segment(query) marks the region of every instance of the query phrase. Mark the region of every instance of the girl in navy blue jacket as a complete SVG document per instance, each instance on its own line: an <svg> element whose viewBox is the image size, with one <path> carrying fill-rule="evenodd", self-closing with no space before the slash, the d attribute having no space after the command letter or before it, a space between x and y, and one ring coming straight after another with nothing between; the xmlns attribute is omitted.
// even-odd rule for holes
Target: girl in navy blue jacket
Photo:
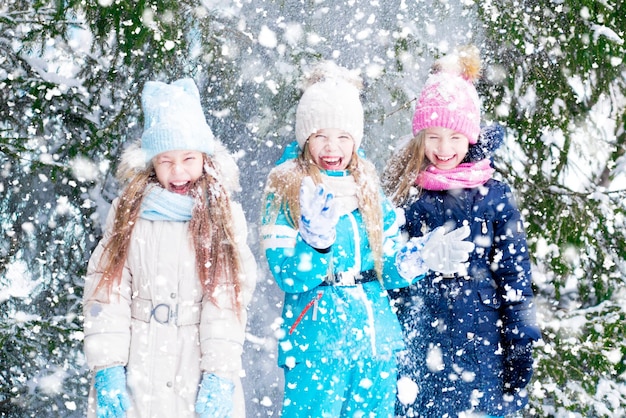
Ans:
<svg viewBox="0 0 626 418"><path fill-rule="evenodd" d="M480 135L480 110L479 99L473 83L481 71L478 51L474 46L462 48L438 60L418 100L413 121L413 138L400 147L383 175L383 187L395 203L405 209L407 231L410 237L419 237L441 226L452 229L467 225L471 228L470 238L475 245L465 272L445 275L430 270L424 279L396 292L398 314L408 348L399 365L399 394L396 411L399 416L422 417L503 417L524 407L527 402L527 387L533 371L532 346L541 334L536 324L531 283L531 267L522 219L507 185L494 179L489 154L500 142L503 133L491 130L491 135Z"/></svg>

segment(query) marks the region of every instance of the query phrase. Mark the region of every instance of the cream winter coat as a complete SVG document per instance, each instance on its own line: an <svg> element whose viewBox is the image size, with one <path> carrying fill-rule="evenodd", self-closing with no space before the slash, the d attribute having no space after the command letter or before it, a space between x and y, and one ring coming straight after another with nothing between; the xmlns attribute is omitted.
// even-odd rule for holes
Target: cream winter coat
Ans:
<svg viewBox="0 0 626 418"><path fill-rule="evenodd" d="M126 418L175 418L196 417L194 407L202 372L214 373L235 382L234 417L245 417L244 400L240 379L242 368L241 357L245 335L246 315L245 306L249 303L256 281L256 263L246 241L246 221L240 205L233 203L232 212L243 266L242 309L236 313L225 288L218 297L220 307L204 297L195 268L195 255L188 233L188 222L154 221L139 219L134 229L120 288L114 291L109 301L101 293L93 294L100 276L96 270L112 228L117 202L114 203L108 217L104 236L90 259L84 294L84 348L89 368L94 371L116 365L124 365L127 371L127 385L132 403ZM89 417L95 417L95 395L93 381L89 399Z"/></svg>

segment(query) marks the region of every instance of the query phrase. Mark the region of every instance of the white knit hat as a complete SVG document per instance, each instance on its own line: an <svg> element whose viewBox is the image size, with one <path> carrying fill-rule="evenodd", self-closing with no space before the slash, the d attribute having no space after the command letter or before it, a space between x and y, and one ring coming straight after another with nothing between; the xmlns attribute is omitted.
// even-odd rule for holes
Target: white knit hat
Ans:
<svg viewBox="0 0 626 418"><path fill-rule="evenodd" d="M203 152L209 155L214 155L215 140L212 132L206 121L201 105L199 92L197 87L192 79L187 78L178 80L170 84L153 81L146 82L141 99L144 116L144 131L141 138L141 148L145 154L146 162L160 153L173 150L191 150Z"/></svg>
<svg viewBox="0 0 626 418"><path fill-rule="evenodd" d="M359 149L363 136L364 118L362 105L360 100L361 79L345 68L337 66L333 61L325 61L318 65L305 81L305 89L296 110L295 134L299 147L303 149L307 139L319 130L329 128L340 129L349 133L355 141L355 149Z"/></svg>

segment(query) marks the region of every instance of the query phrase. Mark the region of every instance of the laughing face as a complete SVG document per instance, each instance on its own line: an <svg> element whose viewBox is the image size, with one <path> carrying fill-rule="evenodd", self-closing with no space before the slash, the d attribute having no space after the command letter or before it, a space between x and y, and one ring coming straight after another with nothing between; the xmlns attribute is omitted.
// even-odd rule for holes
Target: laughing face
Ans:
<svg viewBox="0 0 626 418"><path fill-rule="evenodd" d="M309 151L315 164L322 169L327 170L345 170L349 164L354 150L355 142L351 135L343 130L331 128L321 129L309 137L308 142Z"/></svg>
<svg viewBox="0 0 626 418"><path fill-rule="evenodd" d="M191 186L203 173L203 153L196 151L180 150L162 152L156 156L153 161L157 178L163 188L171 192L185 195L189 194Z"/></svg>
<svg viewBox="0 0 626 418"><path fill-rule="evenodd" d="M461 163L468 151L469 145L469 140L465 135L447 128L436 127L426 128L424 143L424 152L426 157L433 165L439 169L446 170L452 169Z"/></svg>

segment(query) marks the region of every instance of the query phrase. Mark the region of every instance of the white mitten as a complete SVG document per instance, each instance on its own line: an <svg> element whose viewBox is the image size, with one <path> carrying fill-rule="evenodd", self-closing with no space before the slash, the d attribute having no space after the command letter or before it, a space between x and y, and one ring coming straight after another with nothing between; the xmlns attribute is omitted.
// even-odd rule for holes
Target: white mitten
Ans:
<svg viewBox="0 0 626 418"><path fill-rule="evenodd" d="M336 236L335 227L339 217L337 213L333 200L333 195L325 189L323 184L315 186L312 178L307 176L303 179L300 190L300 209L301 213L299 225L299 231L302 239L314 248L319 249L325 249L330 247L334 243Z"/></svg>
<svg viewBox="0 0 626 418"><path fill-rule="evenodd" d="M463 226L446 234L444 228L440 227L422 237L411 238L399 252L396 257L396 265L401 276L407 280L411 280L425 273L430 269L445 274L451 274L465 270L464 262L468 260L470 252L474 251L474 244L469 241L464 241L470 234L469 226Z"/></svg>

